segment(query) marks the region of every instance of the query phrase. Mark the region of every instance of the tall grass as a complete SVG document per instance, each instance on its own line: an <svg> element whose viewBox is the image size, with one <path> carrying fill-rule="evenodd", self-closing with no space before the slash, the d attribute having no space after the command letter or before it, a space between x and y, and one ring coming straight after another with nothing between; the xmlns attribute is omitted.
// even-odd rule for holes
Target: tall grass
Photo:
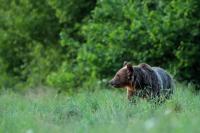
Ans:
<svg viewBox="0 0 200 133"><path fill-rule="evenodd" d="M200 96L191 92L192 86L179 85L175 91L171 99L160 105L156 105L152 102L146 101L141 99L137 99L136 103L129 103L126 97L126 93L118 90L99 89L93 92L82 92L69 96L62 94L58 94L53 91L42 91L38 89L39 91L28 92L24 94L18 94L13 92L5 91L1 92L0 99L0 132L5 133L29 133L48 132L52 133L59 132L87 132L95 133L110 132L118 133L125 132L155 132L159 133L164 132L168 133L173 132L179 133L184 132L200 132Z"/></svg>

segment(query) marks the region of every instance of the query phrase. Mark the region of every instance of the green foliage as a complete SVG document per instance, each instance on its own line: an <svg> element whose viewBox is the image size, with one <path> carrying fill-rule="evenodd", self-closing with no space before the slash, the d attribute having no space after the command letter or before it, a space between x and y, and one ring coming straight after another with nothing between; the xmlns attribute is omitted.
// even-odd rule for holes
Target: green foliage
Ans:
<svg viewBox="0 0 200 133"><path fill-rule="evenodd" d="M26 1L22 0L3 1L1 0L0 11L0 34L0 57L1 63L0 69L2 73L0 76L0 87L7 86L5 87L14 86L17 88L23 88L22 86L27 87L36 85L45 84L48 76L60 67L64 59L70 61L74 61L80 41L77 31L79 27L81 21L89 12L93 7L96 1L82 1L84 0L76 1L53 1L41 0L37 1L31 0ZM67 39L64 42L63 38ZM79 4L79 6L75 5ZM62 14L60 14L62 10ZM72 82L73 80L69 81Z"/></svg>
<svg viewBox="0 0 200 133"><path fill-rule="evenodd" d="M57 72L52 72L49 76L48 74L47 81L48 85L61 89L64 89L69 91L70 89L70 91L75 90L80 81L74 76L76 76L73 71L74 70L69 70L72 68L67 64L66 63L62 64L62 65Z"/></svg>
<svg viewBox="0 0 200 133"><path fill-rule="evenodd" d="M1 91L0 98L0 132L18 133L25 132L35 132L39 133L48 132L52 133L59 132L95 132L100 133L105 132L118 133L125 132L130 133L134 132L141 133L147 132L158 133L162 132L166 133L173 132L200 132L199 126L200 120L198 116L200 112L199 105L200 96L193 94L190 90L194 88L191 86L186 86L180 85L171 99L160 105L156 105L152 102L148 102L137 98L135 105L134 103L129 103L126 98L126 94L115 90L108 90L101 88L95 90L99 91L91 92L84 91L73 96L59 95L56 94L55 90L47 89L30 90L22 95L7 91ZM81 89L85 91L85 88Z"/></svg>
<svg viewBox="0 0 200 133"><path fill-rule="evenodd" d="M60 28L58 24L58 20L54 14L54 10L48 5L46 1L34 1L14 0L9 2L7 1L1 1L1 15L0 15L2 22L0 22L1 27L0 30L1 33L0 38L0 57L3 62L7 65L5 69L5 73L11 77L10 79L12 83L12 77L18 81L26 82L30 76L34 76L29 73L37 73L36 77L31 77L34 81L30 84L36 84L38 80L38 76L41 80L46 75L42 73L47 73L49 69L54 66L47 67L41 71L36 71L36 69L39 70L41 66L46 67L44 64L49 61L48 57L42 57L41 53L45 56L46 51L50 51L56 48L55 44L56 44ZM42 64L35 61L40 55L41 57L40 61L46 58ZM38 48L40 48L40 52L36 52ZM39 64L33 64L37 62ZM51 56L49 52L49 56Z"/></svg>
<svg viewBox="0 0 200 133"><path fill-rule="evenodd" d="M90 11L94 8L96 1L82 0L70 1L72 0L59 0L61 1L55 0L49 0L50 5L56 10L56 16L59 18L60 22L66 22L67 24L71 24L79 22L81 22L84 17L89 14Z"/></svg>
<svg viewBox="0 0 200 133"><path fill-rule="evenodd" d="M131 61L135 64L145 62L151 65L161 66L172 71L178 79L190 81L199 82L199 67L200 47L199 43L200 33L200 17L199 12L200 8L200 4L198 0L133 0L77 0L73 1L69 0L0 0L0 64L0 86L10 88L27 88L43 84L62 89L70 90L82 86L88 86L95 83L97 79L104 81L113 75L117 69L119 69L124 61Z"/></svg>
<svg viewBox="0 0 200 133"><path fill-rule="evenodd" d="M13 86L14 80L12 77L13 82L11 82L11 80L9 76L6 72L6 68L7 66L1 59L0 57L0 71L1 75L0 78L0 82L1 88L3 88L8 87L8 88Z"/></svg>
<svg viewBox="0 0 200 133"><path fill-rule="evenodd" d="M199 17L199 1L195 0L189 0L182 1L178 0L164 1L166 0L158 1L150 1L146 0L140 1L139 0L131 1L110 0L108 1L99 1L95 9L93 10L91 19L82 28L82 35L86 38L86 42L78 54L78 58L80 62L84 62L86 66L90 66L90 71L95 71L99 77L106 77L121 67L123 61L128 60L136 63L146 62L152 65L158 65L167 68L175 69L178 78L199 81L198 70L200 65L198 60L200 48L199 42L200 32L198 28L200 24Z"/></svg>

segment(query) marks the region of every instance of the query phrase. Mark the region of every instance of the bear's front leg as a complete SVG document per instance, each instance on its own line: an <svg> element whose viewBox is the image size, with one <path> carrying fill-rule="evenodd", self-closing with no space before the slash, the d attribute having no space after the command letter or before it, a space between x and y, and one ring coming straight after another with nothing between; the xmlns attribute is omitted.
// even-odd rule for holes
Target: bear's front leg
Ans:
<svg viewBox="0 0 200 133"><path fill-rule="evenodd" d="M129 101L131 101L132 97L134 93L132 90L127 90L127 96Z"/></svg>
<svg viewBox="0 0 200 133"><path fill-rule="evenodd" d="M127 89L127 97L129 101L131 101L133 94L134 96L135 91L135 87L133 86L128 86Z"/></svg>

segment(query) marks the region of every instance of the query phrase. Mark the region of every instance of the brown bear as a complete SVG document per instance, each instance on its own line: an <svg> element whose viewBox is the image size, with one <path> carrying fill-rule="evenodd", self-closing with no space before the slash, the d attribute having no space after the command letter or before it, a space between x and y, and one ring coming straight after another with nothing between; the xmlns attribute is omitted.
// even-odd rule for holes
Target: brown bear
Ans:
<svg viewBox="0 0 200 133"><path fill-rule="evenodd" d="M153 98L157 97L164 96L164 98L169 98L170 94L172 94L174 86L174 83L172 77L163 69L159 67L151 67L150 65L143 63L137 66L133 66L129 63L125 62L123 67L115 74L114 78L110 81L109 82L113 87L118 88L126 88L127 90L127 96L130 101L133 95L138 95L139 97L148 98Z"/></svg>

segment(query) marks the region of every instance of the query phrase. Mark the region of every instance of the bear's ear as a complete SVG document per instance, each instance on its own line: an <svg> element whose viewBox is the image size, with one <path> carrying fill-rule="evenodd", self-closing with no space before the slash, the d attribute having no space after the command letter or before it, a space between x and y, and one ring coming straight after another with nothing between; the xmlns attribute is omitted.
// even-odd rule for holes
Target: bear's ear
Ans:
<svg viewBox="0 0 200 133"><path fill-rule="evenodd" d="M126 64L128 72L131 74L133 73L133 69L132 64L128 63Z"/></svg>
<svg viewBox="0 0 200 133"><path fill-rule="evenodd" d="M124 61L123 66L125 66L129 63L127 61Z"/></svg>

